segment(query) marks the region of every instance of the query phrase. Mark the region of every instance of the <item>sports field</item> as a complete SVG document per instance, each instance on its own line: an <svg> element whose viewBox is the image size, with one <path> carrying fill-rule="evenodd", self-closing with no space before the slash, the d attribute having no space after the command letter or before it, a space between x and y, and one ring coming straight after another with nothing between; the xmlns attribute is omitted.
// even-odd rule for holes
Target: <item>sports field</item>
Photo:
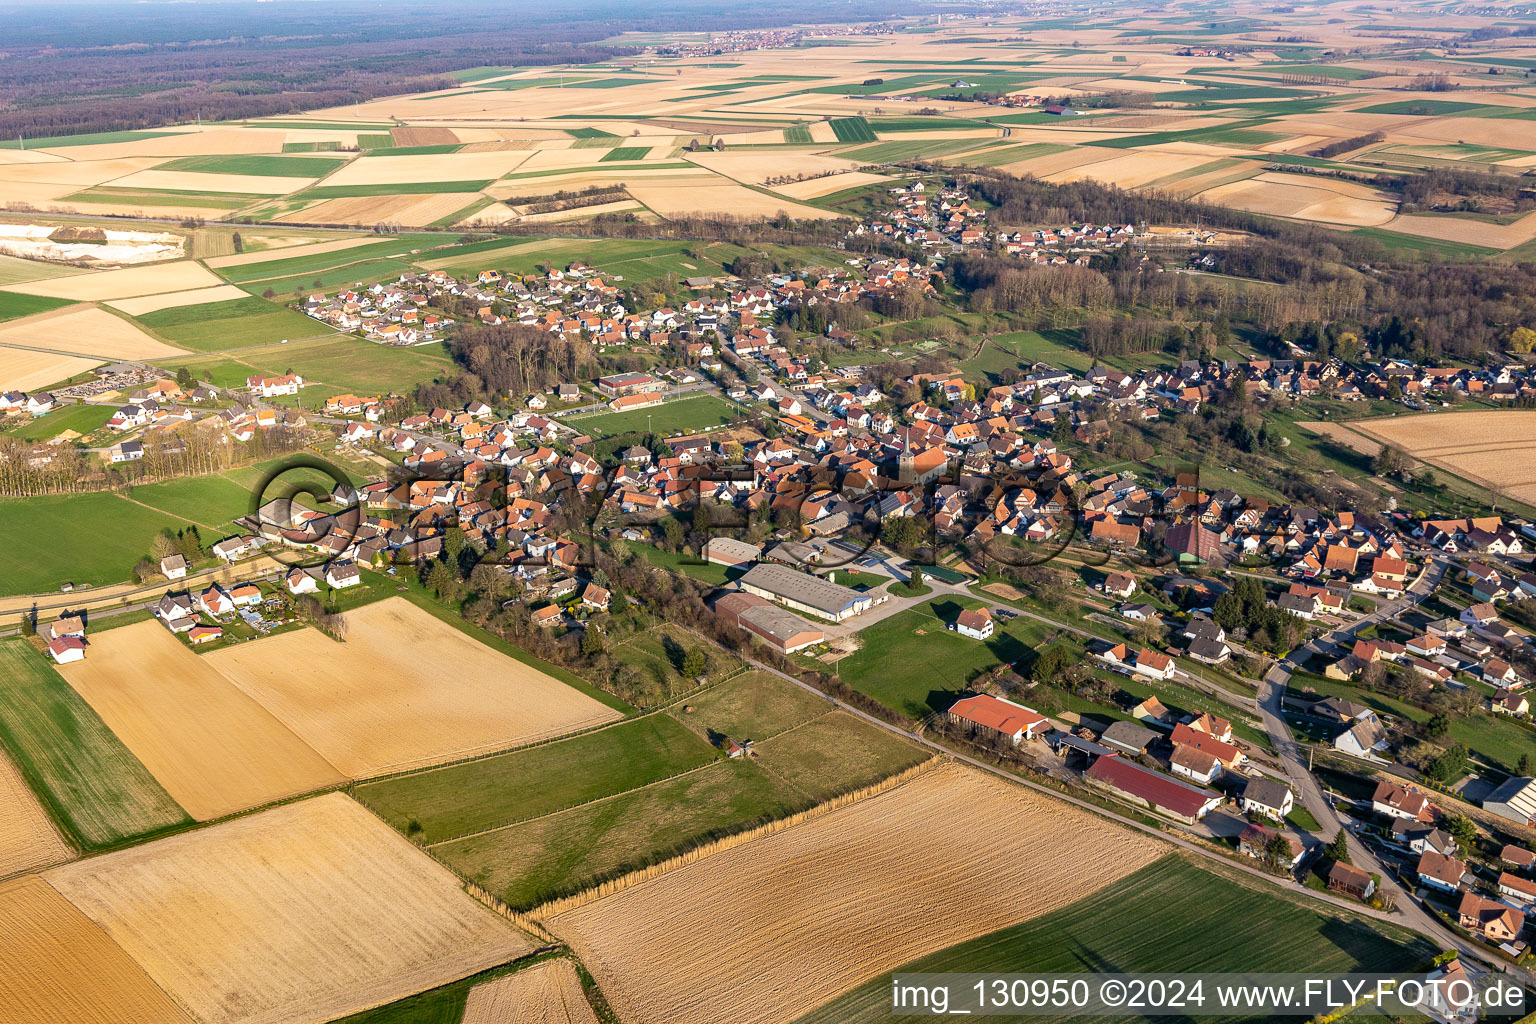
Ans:
<svg viewBox="0 0 1536 1024"><path fill-rule="evenodd" d="M738 414L738 408L724 399L711 395L696 395L675 399L654 407L626 412L605 413L569 420L572 425L595 437L648 431L663 435L703 430L731 424Z"/></svg>
<svg viewBox="0 0 1536 1024"><path fill-rule="evenodd" d="M541 671L498 653L401 598L392 598L346 613L346 643L339 643L311 628L228 647L205 656L215 667L344 775L358 779L516 746L615 720L619 713Z"/></svg>

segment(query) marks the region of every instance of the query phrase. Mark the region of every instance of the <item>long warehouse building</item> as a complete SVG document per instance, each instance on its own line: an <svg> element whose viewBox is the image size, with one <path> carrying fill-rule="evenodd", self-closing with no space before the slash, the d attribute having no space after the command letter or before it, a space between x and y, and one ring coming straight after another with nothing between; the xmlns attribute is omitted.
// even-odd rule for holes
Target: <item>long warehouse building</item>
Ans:
<svg viewBox="0 0 1536 1024"><path fill-rule="evenodd" d="M766 598L791 609L831 621L838 622L868 610L874 603L873 597L831 581L776 564L763 563L755 566L739 579L739 584L744 591Z"/></svg>

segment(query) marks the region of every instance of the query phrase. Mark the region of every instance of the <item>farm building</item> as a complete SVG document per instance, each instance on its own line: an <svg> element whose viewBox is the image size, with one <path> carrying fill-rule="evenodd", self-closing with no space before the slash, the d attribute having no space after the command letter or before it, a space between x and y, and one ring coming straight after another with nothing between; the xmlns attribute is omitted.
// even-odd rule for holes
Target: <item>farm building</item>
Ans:
<svg viewBox="0 0 1536 1024"><path fill-rule="evenodd" d="M839 622L868 610L873 604L873 598L844 586L779 565L764 563L755 566L740 579L739 584L744 591L772 600L789 608L835 622Z"/></svg>
<svg viewBox="0 0 1536 1024"><path fill-rule="evenodd" d="M706 544L705 557L708 562L734 568L749 566L762 557L762 550L760 546L728 537L711 537ZM642 449L648 457L650 451Z"/></svg>
<svg viewBox="0 0 1536 1024"><path fill-rule="evenodd" d="M791 613L754 594L739 592L730 592L717 599L713 607L715 614L723 620L756 636L771 648L781 654L790 654L822 642L825 638L823 631Z"/></svg>
<svg viewBox="0 0 1536 1024"><path fill-rule="evenodd" d="M949 708L948 717L952 723L973 729L984 734L1004 737L1015 745L1025 739L1033 739L1052 728L1047 719L1031 709L1012 701L983 694L961 699Z"/></svg>
<svg viewBox="0 0 1536 1024"><path fill-rule="evenodd" d="M1192 824L1217 806L1222 799L1220 794L1181 782L1161 773L1143 767L1118 756L1100 756L1088 769L1085 775L1090 782L1114 791L1124 797L1153 808L1167 815Z"/></svg>
<svg viewBox="0 0 1536 1024"><path fill-rule="evenodd" d="M1482 801L1484 809L1513 821L1528 825L1536 825L1536 777L1513 777L1508 779Z"/></svg>
<svg viewBox="0 0 1536 1024"><path fill-rule="evenodd" d="M1156 738L1156 734L1150 730L1131 722L1117 721L1110 724L1099 737L1100 742L1105 746L1123 753L1134 754L1144 753L1148 744Z"/></svg>

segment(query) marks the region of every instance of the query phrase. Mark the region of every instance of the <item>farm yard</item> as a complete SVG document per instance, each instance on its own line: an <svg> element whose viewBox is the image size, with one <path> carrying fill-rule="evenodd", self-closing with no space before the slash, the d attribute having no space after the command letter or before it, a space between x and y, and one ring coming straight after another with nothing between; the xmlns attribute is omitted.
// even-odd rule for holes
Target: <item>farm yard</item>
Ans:
<svg viewBox="0 0 1536 1024"><path fill-rule="evenodd" d="M346 796L330 794L49 871L45 881L140 965L152 980L204 1024L315 1024L433 987L515 958L533 948L525 935L466 895L454 878Z"/></svg>
<svg viewBox="0 0 1536 1024"><path fill-rule="evenodd" d="M512 747L615 720L620 714L544 672L496 652L404 599L390 598L346 613L346 643L338 643L313 628L280 634L210 653L205 659L347 778L359 779Z"/></svg>
<svg viewBox="0 0 1536 1024"><path fill-rule="evenodd" d="M549 927L571 942L623 1019L642 1023L717 1018L766 1022L792 1019L888 970L916 958L1066 906L1157 859L1160 844L968 769L939 765L881 793L721 850L595 899L550 908ZM1003 862L1011 866L1011 884L991 888L987 901L972 899L977 879ZM773 927L739 928L744 919Z"/></svg>

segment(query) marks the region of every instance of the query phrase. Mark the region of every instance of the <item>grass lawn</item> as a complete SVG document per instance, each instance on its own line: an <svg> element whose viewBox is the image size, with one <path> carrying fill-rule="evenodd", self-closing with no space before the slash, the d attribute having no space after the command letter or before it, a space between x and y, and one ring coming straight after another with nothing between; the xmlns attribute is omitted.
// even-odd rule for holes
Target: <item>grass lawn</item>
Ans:
<svg viewBox="0 0 1536 1024"><path fill-rule="evenodd" d="M0 292L0 321L15 319L73 304L73 300L28 295L10 292Z"/></svg>
<svg viewBox="0 0 1536 1024"><path fill-rule="evenodd" d="M85 493L0 500L0 535L8 539L0 548L0 594L9 595L56 591L62 582L99 586L126 581L134 564L147 553L152 537L164 528L180 528L187 524L160 511L136 505L112 493Z"/></svg>
<svg viewBox="0 0 1536 1024"><path fill-rule="evenodd" d="M7 435L30 441L38 441L50 439L66 431L74 431L84 436L102 427L115 411L115 407L108 405L89 405L81 403L70 406L63 406L41 417L34 418L23 424L4 431Z"/></svg>
<svg viewBox="0 0 1536 1024"><path fill-rule="evenodd" d="M529 821L517 826L431 847L434 853L465 877L496 894L511 906L520 910L583 889L607 878L647 865L707 841L802 809L810 803L755 763L743 759L724 761L670 780Z"/></svg>
<svg viewBox="0 0 1536 1024"><path fill-rule="evenodd" d="M760 740L786 732L834 709L830 701L767 672L751 670L710 688L672 709L668 712L694 729L706 734L713 733L734 738Z"/></svg>
<svg viewBox="0 0 1536 1024"><path fill-rule="evenodd" d="M1241 885L1172 854L1068 906L1035 919L951 947L899 968L900 972L1147 972L1170 973L1182 971L1229 972L1393 972L1408 969L1437 952L1435 947L1406 930L1320 909L1318 904L1251 882ZM801 1018L799 1024L873 1024L890 1020L890 980L883 975ZM1146 1020L1138 1016L1088 1018L1098 1022ZM1213 926L1211 907L1221 907L1221 926Z"/></svg>
<svg viewBox="0 0 1536 1024"><path fill-rule="evenodd" d="M190 819L90 708L27 641L0 641L0 740L21 769L31 786L78 845L89 850L188 823Z"/></svg>
<svg viewBox="0 0 1536 1024"><path fill-rule="evenodd" d="M1303 806L1296 803L1285 819L1296 827L1313 832L1317 832L1322 828L1316 818Z"/></svg>
<svg viewBox="0 0 1536 1024"><path fill-rule="evenodd" d="M347 392L368 395L392 391L407 393L416 383L451 374L452 364L439 347L407 348L389 347L353 337L337 337L268 348L241 355L243 359L271 373L296 372L305 378L306 386L301 392L302 405L312 409L330 395Z"/></svg>
<svg viewBox="0 0 1536 1024"><path fill-rule="evenodd" d="M668 552L649 544L635 544L634 548L644 558L653 565L686 575L698 580L718 586L724 585L731 577L726 568L715 563L701 562L697 555Z"/></svg>
<svg viewBox="0 0 1536 1024"><path fill-rule="evenodd" d="M730 424L738 414L737 407L723 399L711 394L700 394L669 401L661 405L625 412L604 413L566 421L573 426L595 437L649 430L664 435L701 430Z"/></svg>
<svg viewBox="0 0 1536 1024"><path fill-rule="evenodd" d="M160 170L240 175L271 176L314 179L321 177L348 161L344 158L312 157L268 155L213 155L183 157L158 166Z"/></svg>
<svg viewBox="0 0 1536 1024"><path fill-rule="evenodd" d="M842 680L899 713L918 720L932 712L945 710L964 691L971 677L1000 663L1031 662L1034 647L1052 630L1043 623L1021 617L1002 623L989 641L974 641L946 629L964 608L982 607L982 601L946 596L925 602L866 628L858 633L861 649L838 662L835 672ZM817 664L824 672L828 666Z"/></svg>
<svg viewBox="0 0 1536 1024"><path fill-rule="evenodd" d="M643 786L714 761L720 756L709 744L668 715L652 715L591 733L525 750L359 786L353 794L397 829L430 844L545 815Z"/></svg>
<svg viewBox="0 0 1536 1024"><path fill-rule="evenodd" d="M180 346L195 350L217 350L276 343L288 338L299 339L334 333L330 327L299 312L261 298L252 297L227 301L171 308L140 315L134 319L151 331Z"/></svg>
<svg viewBox="0 0 1536 1024"><path fill-rule="evenodd" d="M838 709L754 746L763 767L784 779L796 789L819 801L863 787L928 759L930 752L882 728Z"/></svg>

